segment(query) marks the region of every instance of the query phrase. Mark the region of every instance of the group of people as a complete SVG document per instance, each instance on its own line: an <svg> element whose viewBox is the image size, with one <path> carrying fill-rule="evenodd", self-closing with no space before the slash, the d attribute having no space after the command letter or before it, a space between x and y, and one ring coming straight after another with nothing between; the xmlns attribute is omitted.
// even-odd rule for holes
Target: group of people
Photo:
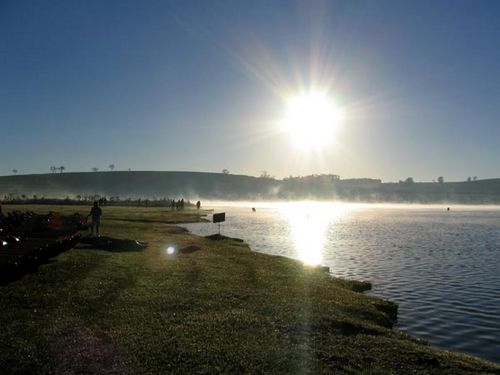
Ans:
<svg viewBox="0 0 500 375"><path fill-rule="evenodd" d="M183 210L185 205L184 199L182 197L182 199L175 201L176 200L171 200L171 209L174 210L174 209L179 210ZM197 209L200 209L201 205L201 201L197 201L196 205ZM188 200L188 205L190 204Z"/></svg>
<svg viewBox="0 0 500 375"><path fill-rule="evenodd" d="M171 209L174 210L174 209L179 210L183 210L185 205L184 199L183 198L181 199L176 201L174 200L171 201Z"/></svg>
<svg viewBox="0 0 500 375"><path fill-rule="evenodd" d="M99 201L94 201L93 206L90 211L89 216L88 214L87 219L91 217L92 221L91 222L91 235L99 236L100 235L99 231L100 227L102 212L100 205L106 204L103 202ZM171 202L171 209L173 210L175 209L180 210L184 209L184 200L183 198L177 201L173 200ZM196 206L199 210L201 206L201 201L197 201ZM0 216L1 214L1 205L0 207Z"/></svg>

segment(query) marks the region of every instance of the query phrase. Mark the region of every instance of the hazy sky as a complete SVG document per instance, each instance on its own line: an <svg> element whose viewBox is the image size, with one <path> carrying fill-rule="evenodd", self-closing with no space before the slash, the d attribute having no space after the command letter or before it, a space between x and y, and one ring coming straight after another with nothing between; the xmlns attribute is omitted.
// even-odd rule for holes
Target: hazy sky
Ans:
<svg viewBox="0 0 500 375"><path fill-rule="evenodd" d="M181 170L220 172L224 167L237 174L259 175L263 169L278 177L317 173L335 173L345 177L372 177L390 181L412 176L419 181L429 181L443 175L446 180L463 180L469 176L500 178L500 0L442 1L211 1L85 0L17 1L0 0L0 174L48 172L51 165L64 165L67 171L89 171L93 166L104 170L112 162L118 170ZM284 115L287 99L306 89L328 91L345 113L344 122L328 146L320 152L305 152L296 148L287 133L280 132L277 124Z"/></svg>

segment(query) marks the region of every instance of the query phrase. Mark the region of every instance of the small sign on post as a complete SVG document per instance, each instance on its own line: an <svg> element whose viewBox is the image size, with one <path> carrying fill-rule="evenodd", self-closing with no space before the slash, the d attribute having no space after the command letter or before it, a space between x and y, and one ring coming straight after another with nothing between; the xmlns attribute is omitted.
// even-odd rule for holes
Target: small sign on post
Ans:
<svg viewBox="0 0 500 375"><path fill-rule="evenodd" d="M220 236L220 223L225 221L225 212L221 213L214 213L213 216L213 223L218 223L219 234Z"/></svg>

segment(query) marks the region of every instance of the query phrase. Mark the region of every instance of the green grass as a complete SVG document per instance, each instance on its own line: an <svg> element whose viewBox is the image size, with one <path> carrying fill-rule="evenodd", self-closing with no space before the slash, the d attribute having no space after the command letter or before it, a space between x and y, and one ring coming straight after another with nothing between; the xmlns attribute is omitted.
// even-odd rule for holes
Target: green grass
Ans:
<svg viewBox="0 0 500 375"><path fill-rule="evenodd" d="M0 373L5 374L189 374L222 373L314 374L323 373L356 374L454 374L481 373L500 374L500 366L462 354L442 351L391 328L393 304L358 292L367 288L367 284L335 279L317 269L306 267L294 260L251 252L246 244L232 239L213 240L192 235L176 227L174 223L200 220L196 209L173 213L163 208L146 208L104 207L102 231L105 235L149 241L149 248L142 252L109 252L92 249L74 249L62 254L49 264L15 282L0 288ZM24 206L16 208L46 212L50 210L87 213L90 207L63 207ZM198 246L200 250L190 254L167 255L165 249L169 244L177 247ZM15 207L3 206L7 211Z"/></svg>

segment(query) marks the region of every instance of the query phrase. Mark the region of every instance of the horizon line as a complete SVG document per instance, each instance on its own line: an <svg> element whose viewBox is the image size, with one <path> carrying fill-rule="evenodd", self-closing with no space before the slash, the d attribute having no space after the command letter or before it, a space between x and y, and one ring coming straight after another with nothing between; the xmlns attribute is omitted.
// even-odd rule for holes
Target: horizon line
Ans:
<svg viewBox="0 0 500 375"><path fill-rule="evenodd" d="M10 175L0 175L0 178L7 178L12 177L12 178L33 176L77 174L112 173L186 173L205 174L226 175L259 178L269 178L278 181L282 181L288 178L289 176L280 179L273 176L266 177L235 173L227 172L229 173L219 172L196 171L162 170L98 170L96 171L81 171L42 173L12 174ZM388 184L390 183L394 184L405 183L405 180L393 181L384 181L380 178L366 177L356 177L342 178L338 175L334 173L322 173L316 174L290 176L293 178L316 177L323 176L339 176L339 181L354 180L378 180L382 183ZM473 182L493 180L498 180L500 177L491 177L487 178L469 180L456 180L444 181L441 183L454 183ZM413 180L413 183L421 183L438 184L441 182L435 181L417 181Z"/></svg>

